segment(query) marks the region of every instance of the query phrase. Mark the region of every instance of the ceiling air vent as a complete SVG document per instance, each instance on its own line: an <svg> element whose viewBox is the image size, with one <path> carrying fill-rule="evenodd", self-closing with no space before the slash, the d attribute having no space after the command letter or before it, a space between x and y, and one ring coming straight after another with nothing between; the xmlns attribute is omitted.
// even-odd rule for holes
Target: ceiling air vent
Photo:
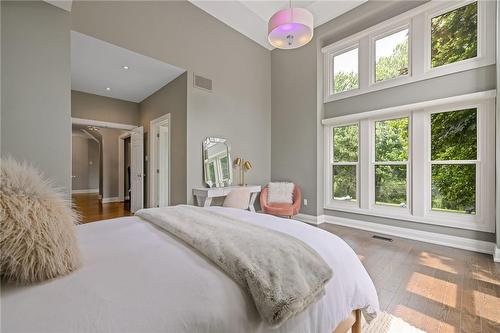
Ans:
<svg viewBox="0 0 500 333"><path fill-rule="evenodd" d="M212 80L201 76L196 74L194 74L194 87L211 92L212 90Z"/></svg>

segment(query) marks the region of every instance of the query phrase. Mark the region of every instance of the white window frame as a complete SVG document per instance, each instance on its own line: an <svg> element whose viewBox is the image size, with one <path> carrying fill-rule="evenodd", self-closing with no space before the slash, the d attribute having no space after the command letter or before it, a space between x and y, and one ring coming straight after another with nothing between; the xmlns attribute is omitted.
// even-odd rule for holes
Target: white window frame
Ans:
<svg viewBox="0 0 500 333"><path fill-rule="evenodd" d="M477 56L475 57L452 63L443 65L435 68L431 67L431 42L432 38L431 31L431 21L433 18L475 2L477 0L464 0L466 1L451 2L451 4L446 2L430 11L426 12L425 19L424 59L424 69L427 74L439 76L475 68L490 64L491 57L494 57L494 48L488 46L488 43L495 43L495 33L487 33L487 26L495 27L495 20L490 21L492 15L488 15L488 10L493 10L489 8L486 1L477 1ZM492 31L496 30L493 27Z"/></svg>
<svg viewBox="0 0 500 333"><path fill-rule="evenodd" d="M355 42L350 42L352 43L345 44L336 51L329 54L330 59L328 61L328 74L331 79L328 79L328 86L327 84L328 93L334 95L349 93L349 92L356 91L360 89L360 68L359 43ZM358 86L355 88L337 93L334 92L335 85L334 74L334 63L333 59L337 56L348 52L353 50L358 48Z"/></svg>
<svg viewBox="0 0 500 333"><path fill-rule="evenodd" d="M411 179L412 139L411 133L412 123L411 119L412 114L409 112L397 114L369 119L370 127L371 131L369 140L369 148L371 152L370 161L369 189L370 201L369 203L372 210L384 214L390 214L410 216L411 210ZM406 161L375 161L376 153L376 142L375 138L376 132L376 122L390 120L399 119L402 118L408 118L408 157ZM376 204L375 195L375 167L378 165L405 165L407 170L406 180L407 184L406 189L406 207L398 207L387 205L380 205Z"/></svg>
<svg viewBox="0 0 500 333"><path fill-rule="evenodd" d="M359 123L356 122L352 123L347 123L342 125L336 126L331 126L329 132L326 130L325 135L330 137L328 140L327 148L328 163L327 172L330 176L329 175L330 182L325 184L325 188L326 198L328 198L329 203L339 207L350 208L354 208L359 207L360 197L359 199L360 191L360 145L360 128ZM350 126L354 125L358 126L358 146L357 155L358 159L357 162L334 162L334 147L333 132L334 128ZM346 166L348 165L352 165L356 166L356 200L354 201L335 200L333 196L333 166Z"/></svg>
<svg viewBox="0 0 500 333"><path fill-rule="evenodd" d="M370 35L369 60L369 86L383 86L387 84L394 84L397 80L406 79L412 75L412 29L411 20L403 20L403 21L389 27L382 29L374 34ZM408 74L399 76L385 80L376 82L376 41L393 34L401 31L407 29L408 29Z"/></svg>
<svg viewBox="0 0 500 333"><path fill-rule="evenodd" d="M478 0L478 50L477 57L433 68L430 67L431 33L431 18L473 2L476 0L446 1L438 1L434 0L334 43L321 48L323 55L323 99L324 103L342 99L388 88L463 71L495 64L496 33L495 1ZM396 31L407 24L409 29L409 74L395 78L378 82L374 82L375 72L375 40ZM355 44L359 45L358 52L358 84L359 88L339 93L333 93L332 85L333 79L332 65L333 55L344 49Z"/></svg>
<svg viewBox="0 0 500 333"><path fill-rule="evenodd" d="M333 118L323 120L324 130L325 189L324 194L324 209L342 211L456 228L489 232L494 232L495 228L495 103L496 91L492 90L388 108ZM476 178L476 215L432 211L431 206L430 115L437 112L468 109L477 107L477 143ZM409 153L407 167L407 209L382 205L375 205L374 153L375 137L375 121L401 118L409 117ZM332 176L331 169L333 136L327 134L334 128L355 123L359 123L357 182L357 201L350 205L332 198L331 193Z"/></svg>

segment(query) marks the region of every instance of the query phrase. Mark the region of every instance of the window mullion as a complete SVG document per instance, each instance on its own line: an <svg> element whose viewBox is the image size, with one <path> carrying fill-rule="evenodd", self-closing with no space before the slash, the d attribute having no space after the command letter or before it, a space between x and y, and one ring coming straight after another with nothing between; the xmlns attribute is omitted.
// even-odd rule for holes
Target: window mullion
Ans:
<svg viewBox="0 0 500 333"><path fill-rule="evenodd" d="M410 183L411 181L411 211L413 215L421 217L425 216L427 198L430 197L430 182L426 181L428 163L427 156L431 156L428 152L430 148L428 143L430 134L427 129L426 126L428 115L423 112L414 112L412 115L411 127L411 149L410 153L412 157L411 162L412 169Z"/></svg>
<svg viewBox="0 0 500 333"><path fill-rule="evenodd" d="M360 200L360 208L365 209L369 209L370 207L372 189L374 184L373 175L371 171L371 166L373 147L372 139L373 135L372 127L369 120L361 120L360 123L359 154L358 160L359 164L359 178L358 180L359 184L358 188Z"/></svg>

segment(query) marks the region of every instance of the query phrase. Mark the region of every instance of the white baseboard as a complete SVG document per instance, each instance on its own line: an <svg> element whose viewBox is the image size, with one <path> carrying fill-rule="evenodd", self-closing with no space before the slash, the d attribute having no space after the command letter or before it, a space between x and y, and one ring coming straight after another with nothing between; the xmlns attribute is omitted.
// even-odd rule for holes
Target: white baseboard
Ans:
<svg viewBox="0 0 500 333"><path fill-rule="evenodd" d="M494 262L499 262L500 264L500 248L496 247L495 250L493 257L494 257Z"/></svg>
<svg viewBox="0 0 500 333"><path fill-rule="evenodd" d="M81 190L72 190L72 194L77 194L94 193L99 193L99 189L83 189Z"/></svg>
<svg viewBox="0 0 500 333"><path fill-rule="evenodd" d="M319 216L319 221L368 231L388 235L425 242L440 245L488 254L495 255L496 260L500 260L500 249L496 248L495 243L438 233L398 227L352 219L337 217L326 215Z"/></svg>
<svg viewBox="0 0 500 333"><path fill-rule="evenodd" d="M317 216L305 214L298 214L294 216L293 215L293 219L310 224L317 225L318 225L321 223L320 216Z"/></svg>
<svg viewBox="0 0 500 333"><path fill-rule="evenodd" d="M121 202L122 202L121 198L117 197L105 197L107 198L102 198L101 202L104 204L104 203Z"/></svg>

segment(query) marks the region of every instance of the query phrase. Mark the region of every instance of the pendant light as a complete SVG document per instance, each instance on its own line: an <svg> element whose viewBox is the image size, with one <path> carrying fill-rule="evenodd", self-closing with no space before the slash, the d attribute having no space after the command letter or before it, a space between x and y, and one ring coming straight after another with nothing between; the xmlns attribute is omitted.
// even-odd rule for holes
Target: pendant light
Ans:
<svg viewBox="0 0 500 333"><path fill-rule="evenodd" d="M271 17L268 23L268 39L271 45L280 49L292 49L300 47L308 43L312 39L314 30L313 15L307 10L303 8L293 8L290 0L289 4L289 8L278 11Z"/></svg>

